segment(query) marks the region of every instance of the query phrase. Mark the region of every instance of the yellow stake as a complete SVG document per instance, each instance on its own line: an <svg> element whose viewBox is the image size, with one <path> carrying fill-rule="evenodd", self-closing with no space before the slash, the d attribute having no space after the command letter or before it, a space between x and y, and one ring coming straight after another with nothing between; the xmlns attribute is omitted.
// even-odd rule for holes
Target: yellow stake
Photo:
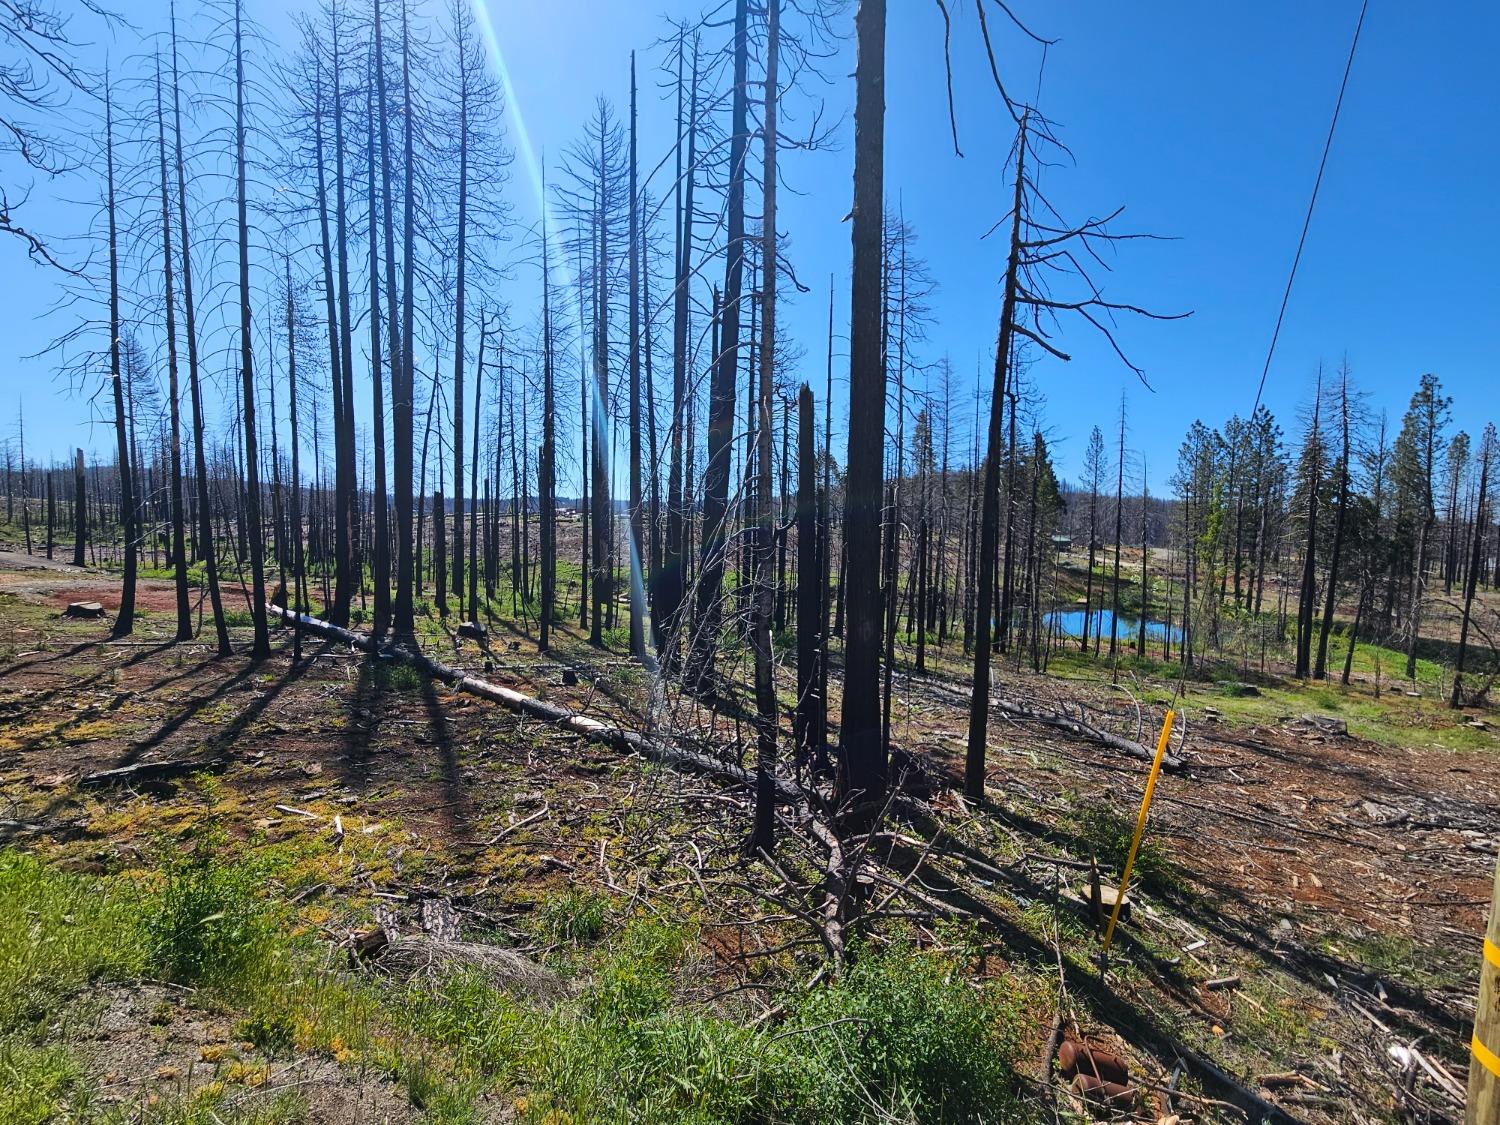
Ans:
<svg viewBox="0 0 1500 1125"><path fill-rule="evenodd" d="M1155 788L1169 740L1176 712L1167 709L1147 782L1130 850L1122 873L1120 885L1103 940L1105 954L1109 950L1143 834Z"/></svg>

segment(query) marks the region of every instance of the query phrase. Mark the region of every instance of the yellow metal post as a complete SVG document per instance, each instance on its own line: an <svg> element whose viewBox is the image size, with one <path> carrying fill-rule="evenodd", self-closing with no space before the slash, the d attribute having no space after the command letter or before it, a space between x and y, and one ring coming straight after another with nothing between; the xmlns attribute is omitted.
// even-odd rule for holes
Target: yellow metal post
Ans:
<svg viewBox="0 0 1500 1125"><path fill-rule="evenodd" d="M1134 836L1122 874L1119 888L1103 940L1105 954L1109 951L1113 936L1126 895L1127 888L1143 835L1154 792L1170 737L1176 712L1169 708L1166 713L1139 812Z"/></svg>
<svg viewBox="0 0 1500 1125"><path fill-rule="evenodd" d="M1467 1125L1491 1125L1500 1120L1500 865L1497 865L1493 896L1480 969L1480 985L1472 1038L1466 1118Z"/></svg>

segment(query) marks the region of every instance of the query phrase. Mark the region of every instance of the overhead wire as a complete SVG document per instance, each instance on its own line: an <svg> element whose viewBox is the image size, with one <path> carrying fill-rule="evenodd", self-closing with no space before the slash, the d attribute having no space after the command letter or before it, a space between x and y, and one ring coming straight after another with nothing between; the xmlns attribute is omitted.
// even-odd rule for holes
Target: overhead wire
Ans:
<svg viewBox="0 0 1500 1125"><path fill-rule="evenodd" d="M1369 0L1363 0L1350 48L1348 53L1338 94L1297 246L1284 291L1251 413L1252 418L1260 404L1288 305L1294 282L1307 239L1340 115L1364 21L1368 10Z"/></svg>

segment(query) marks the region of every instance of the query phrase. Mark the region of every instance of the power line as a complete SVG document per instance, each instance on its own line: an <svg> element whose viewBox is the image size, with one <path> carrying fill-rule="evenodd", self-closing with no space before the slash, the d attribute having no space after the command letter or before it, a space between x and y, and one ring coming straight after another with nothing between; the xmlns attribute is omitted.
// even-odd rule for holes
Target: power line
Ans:
<svg viewBox="0 0 1500 1125"><path fill-rule="evenodd" d="M1363 0L1350 48L1326 140L1298 244L1285 289L1251 413L1252 418L1260 404L1269 370L1282 326L1296 274L1305 245L1340 113L1369 1Z"/></svg>

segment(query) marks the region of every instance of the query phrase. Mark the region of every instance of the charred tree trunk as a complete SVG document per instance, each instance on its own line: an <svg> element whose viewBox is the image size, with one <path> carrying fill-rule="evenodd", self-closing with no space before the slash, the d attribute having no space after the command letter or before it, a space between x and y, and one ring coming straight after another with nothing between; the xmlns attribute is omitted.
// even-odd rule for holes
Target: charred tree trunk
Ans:
<svg viewBox="0 0 1500 1125"><path fill-rule="evenodd" d="M203 561L216 633L217 654L223 658L231 652L223 608L218 575L205 445L205 422L199 368L198 343L189 234L185 166L183 146L175 17L172 24L174 141L184 321L183 327L187 348L189 391L193 414L194 468L197 502L197 524L200 557ZM83 484L81 476L77 487L82 500ZM83 461L79 454L79 471L81 475Z"/></svg>
<svg viewBox="0 0 1500 1125"><path fill-rule="evenodd" d="M376 44L367 97L367 163L368 223L370 366L372 389L373 492L372 499L374 533L372 569L374 612L372 622L372 635L383 639L390 623L390 567L384 414L384 381L382 369L379 239L379 194L376 181L376 88L383 88L379 3L375 8ZM397 361L398 347L396 337L395 302L393 291L389 296L389 349L393 370ZM393 253L393 244L389 227L389 198L386 194L387 254ZM393 288L393 265L387 261L387 271ZM386 185L388 191L389 177L387 168Z"/></svg>
<svg viewBox="0 0 1500 1125"><path fill-rule="evenodd" d="M86 490L86 480L83 451L78 447L75 452L74 473L74 500L73 504L74 544L72 563L75 567L85 567L87 562L86 555L88 535L88 512Z"/></svg>
<svg viewBox="0 0 1500 1125"><path fill-rule="evenodd" d="M191 639L193 631L188 589L184 494L182 473L180 399L171 221L160 66L158 61L155 85L161 208L165 319L168 376L170 481L171 497L171 536L177 621L176 640L183 641ZM49 501L48 544L51 555L51 515Z"/></svg>
<svg viewBox="0 0 1500 1125"><path fill-rule="evenodd" d="M848 558L860 564L843 571L846 586L845 673L841 727L840 791L876 800L886 791L888 754L881 740L880 684L881 594L878 567L864 564L879 557L884 440L885 378L881 354L881 281L883 246L883 163L886 0L860 0L856 16L857 49L850 361L850 398L844 536Z"/></svg>
<svg viewBox="0 0 1500 1125"><path fill-rule="evenodd" d="M299 426L297 391L297 358L295 328L295 311L291 282L290 257L286 258L286 318L288 361L288 384L291 448L290 461L291 483L290 507L291 557L293 584L291 606L296 614L308 613L305 573ZM302 653L301 627L294 624L294 661L300 661Z"/></svg>
<svg viewBox="0 0 1500 1125"><path fill-rule="evenodd" d="M628 521L631 541L627 555L630 570L629 609L629 642L632 655L638 662L646 659L645 625L646 611L642 557L646 543L642 509L641 450L642 427L641 406L641 343L639 191L637 180L637 99L634 51L630 60L630 104L628 194L628 305L629 429L628 444L629 504Z"/></svg>
<svg viewBox="0 0 1500 1125"><path fill-rule="evenodd" d="M1487 500L1489 489L1489 473L1495 450L1494 430L1492 426L1481 440L1481 467L1471 541L1471 553L1464 585L1464 599L1457 656L1450 704L1455 710L1464 705L1463 682L1473 601L1476 595L1488 519Z"/></svg>
<svg viewBox="0 0 1500 1125"><path fill-rule="evenodd" d="M1009 360L1011 355L1021 247L1026 141L1026 119L1023 115L1018 143L1010 244L994 372L981 493L978 552L974 661L965 773L965 793L971 800L982 801L984 793L990 690L991 641L996 560L999 544L999 459L1003 452L1003 410L1010 379Z"/></svg>
<svg viewBox="0 0 1500 1125"><path fill-rule="evenodd" d="M108 229L109 314L110 326L110 370L115 419L117 454L119 468L121 521L124 538L124 572L120 606L111 635L116 637L128 636L133 630L134 605L137 567L137 516L133 494L133 478L125 400L125 389L122 370L118 239L112 103L112 92L106 79L105 99L106 117L106 178Z"/></svg>
<svg viewBox="0 0 1500 1125"><path fill-rule="evenodd" d="M550 240L544 214L542 231L543 267L543 433L538 466L538 487L540 514L540 534L541 600L538 647L543 653L549 650L556 609L556 545L555 388L553 337L551 312Z"/></svg>
<svg viewBox="0 0 1500 1125"><path fill-rule="evenodd" d="M761 289L761 329L759 363L759 423L756 497L755 582L752 638L757 725L756 799L751 847L769 852L774 844L776 794L773 779L777 747L778 706L775 688L772 646L774 531L772 454L772 418L774 389L777 259L777 230L776 223L779 18L781 0L768 0L765 91L763 126L763 211L762 256L765 266Z"/></svg>
<svg viewBox="0 0 1500 1125"><path fill-rule="evenodd" d="M797 693L796 697L794 743L799 762L811 762L816 773L825 774L829 769L820 714L824 704L821 669L826 622L821 555L827 548L818 517L819 504L814 440L813 397L810 387L803 385L798 396L798 476L796 520L797 547L796 570Z"/></svg>
<svg viewBox="0 0 1500 1125"><path fill-rule="evenodd" d="M410 69L411 50L407 1L401 0L403 148L404 152L403 200L402 317L399 350L393 335L391 347L394 497L396 512L396 582L394 616L395 636L414 643L415 635L414 606L414 399L415 367L414 348L415 184L412 93ZM385 154L385 111L382 103L382 149ZM389 209L389 178L388 171L386 205Z"/></svg>
<svg viewBox="0 0 1500 1125"><path fill-rule="evenodd" d="M745 261L745 188L748 139L748 0L735 0L734 41L729 178L726 205L726 266L721 308L719 347L715 355L710 390L701 562L688 678L705 688L712 675L722 611L721 599L727 547L727 505L734 422L736 373L739 361L742 290Z"/></svg>
<svg viewBox="0 0 1500 1125"><path fill-rule="evenodd" d="M243 55L242 2L235 0L235 58L236 92L235 143L236 160L241 383L243 398L246 483L246 516L249 532L249 561L252 572L252 613L253 630L252 661L269 658L270 650L265 598L264 548L259 475L249 268L249 232L246 163L245 84Z"/></svg>
<svg viewBox="0 0 1500 1125"><path fill-rule="evenodd" d="M1350 422L1348 395L1348 374L1347 365L1341 369L1340 415L1341 429L1341 448L1334 534L1330 554L1328 575L1313 678L1321 680L1327 678L1328 647L1336 602L1349 496Z"/></svg>

